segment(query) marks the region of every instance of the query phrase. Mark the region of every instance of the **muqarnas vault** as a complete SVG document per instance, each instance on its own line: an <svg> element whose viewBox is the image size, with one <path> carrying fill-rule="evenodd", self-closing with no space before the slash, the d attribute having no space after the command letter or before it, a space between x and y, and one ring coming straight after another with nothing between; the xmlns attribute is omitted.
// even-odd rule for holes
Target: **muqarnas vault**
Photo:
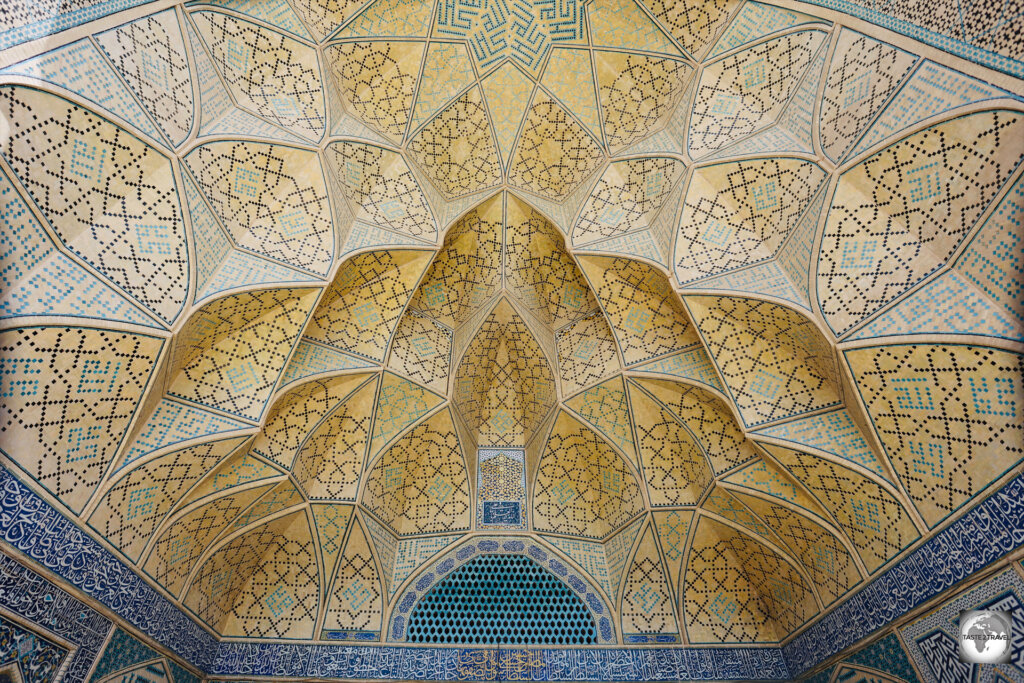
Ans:
<svg viewBox="0 0 1024 683"><path fill-rule="evenodd" d="M673 0L205 0L0 3L0 674L29 683L186 683L281 680L783 681L920 683L1024 681L1024 246L1024 90L1020 6L1010 3ZM982 667L959 661L959 612L973 608L1010 611L1015 639L1011 661Z"/></svg>

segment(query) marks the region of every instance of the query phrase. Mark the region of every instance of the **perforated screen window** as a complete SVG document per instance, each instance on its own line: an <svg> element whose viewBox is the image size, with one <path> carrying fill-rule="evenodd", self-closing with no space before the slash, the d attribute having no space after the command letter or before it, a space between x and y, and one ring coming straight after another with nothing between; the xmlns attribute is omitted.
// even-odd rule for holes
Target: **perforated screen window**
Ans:
<svg viewBox="0 0 1024 683"><path fill-rule="evenodd" d="M435 586L421 599L411 614L408 629L408 640L412 642L443 644L583 645L597 643L596 625L584 604L567 585L524 555L484 555L471 560Z"/></svg>

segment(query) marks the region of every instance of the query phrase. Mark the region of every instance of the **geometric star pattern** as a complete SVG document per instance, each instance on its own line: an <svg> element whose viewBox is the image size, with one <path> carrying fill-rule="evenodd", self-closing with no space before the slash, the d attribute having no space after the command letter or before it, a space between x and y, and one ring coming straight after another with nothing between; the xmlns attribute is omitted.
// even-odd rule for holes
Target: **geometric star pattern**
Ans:
<svg viewBox="0 0 1024 683"><path fill-rule="evenodd" d="M491 552L483 519L515 519L494 538L539 565L598 614L601 643L776 644L858 592L973 506L1024 462L1022 247L1024 110L1019 83L963 61L954 71L912 39L884 40L832 11L828 19L747 0L373 0L216 0L110 17L0 55L0 456L4 466L138 575L218 635L236 640L386 642L405 638L393 628L462 556ZM962 22L1004 54L1004 32L982 7ZM494 450L516 454L517 461L477 458Z"/></svg>

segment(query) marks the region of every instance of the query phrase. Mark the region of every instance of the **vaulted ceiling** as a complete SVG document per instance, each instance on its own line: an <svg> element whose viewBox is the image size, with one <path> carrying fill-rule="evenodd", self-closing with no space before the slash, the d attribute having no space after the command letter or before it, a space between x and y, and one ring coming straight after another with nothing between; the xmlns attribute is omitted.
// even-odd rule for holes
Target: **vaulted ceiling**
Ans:
<svg viewBox="0 0 1024 683"><path fill-rule="evenodd" d="M0 70L0 273L0 451L43 495L219 635L250 638L403 640L390 626L402 594L438 556L479 535L525 535L582 573L615 613L613 642L779 643L933 534L1024 459L1024 310L1019 225L1024 199L1024 86L963 63L970 75L941 64L938 51L902 38L897 46L826 17L750 1L683 4L626 0L450 4L408 0L337 3L209 0L103 25L96 32Z"/></svg>

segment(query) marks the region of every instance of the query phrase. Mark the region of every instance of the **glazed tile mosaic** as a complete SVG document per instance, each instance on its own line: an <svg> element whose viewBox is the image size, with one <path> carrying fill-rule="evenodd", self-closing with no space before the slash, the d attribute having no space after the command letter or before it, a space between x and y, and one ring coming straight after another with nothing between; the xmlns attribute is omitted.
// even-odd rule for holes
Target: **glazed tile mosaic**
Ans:
<svg viewBox="0 0 1024 683"><path fill-rule="evenodd" d="M0 617L0 630L3 634L2 656L6 665L14 659L24 680L45 683L55 680L59 671L64 680L85 683L92 667L113 627L111 621L26 566L4 554L0 559L0 581L2 585L0 605L12 618ZM36 626L29 628L14 619L14 614Z"/></svg>
<svg viewBox="0 0 1024 683"><path fill-rule="evenodd" d="M1024 544L1024 257L1024 80L1017 6L891 3L626 0L245 0L0 3L0 539L7 592L0 591L0 664L31 682L193 683L210 677L471 680L789 680L810 673L830 680L926 681L974 675L950 660L953 605L1011 605L1024 594L1011 570L905 624L893 622ZM1022 680L1017 661L980 680Z"/></svg>
<svg viewBox="0 0 1024 683"><path fill-rule="evenodd" d="M160 643L184 654L187 660L214 675L253 676L305 676L384 679L417 677L436 680L502 680L529 674L532 680L672 680L684 676L691 680L747 680L756 674L759 680L784 680L844 646L834 637L839 632L850 642L888 623L1013 548L1024 544L1024 480L1017 477L886 573L781 650L775 648L632 650L577 650L416 648L226 642L218 644L207 636L196 643L196 629L167 629L167 625L195 624L162 597L142 589L132 604L125 604L121 591L79 570L66 558L88 552L107 562L106 573L131 571L82 533L4 470L3 539L101 602L113 607ZM153 649L131 637L27 567L0 553L5 580L11 582L2 604L72 642L83 642L80 667L88 668L106 632L125 642L105 655L98 665L112 668L144 659ZM517 556L546 566L578 594L596 617L602 639L612 638L608 606L592 583L541 544L528 537L485 537L438 556L404 594L391 626L395 633L406 630L404 612L415 609L417 593L432 591L446 574L476 558ZM625 537L625 544L608 542L607 562L612 576L621 577L620 548L633 545L641 519ZM662 514L656 528L665 540L665 557L672 559L672 533L679 533L678 523ZM49 518L42 532L25 536L27 520ZM173 659L163 657L177 679L192 676ZM992 593L978 588L955 604L978 604L973 596ZM80 548L68 548L69 532L85 544ZM1015 574L1003 572L1003 582L1021 583ZM837 632L834 619L855 628Z"/></svg>
<svg viewBox="0 0 1024 683"><path fill-rule="evenodd" d="M526 487L525 480L525 453L520 450L478 450L477 461L478 470L477 491L478 500L477 515L477 524L482 528L505 528L510 529L525 528Z"/></svg>

